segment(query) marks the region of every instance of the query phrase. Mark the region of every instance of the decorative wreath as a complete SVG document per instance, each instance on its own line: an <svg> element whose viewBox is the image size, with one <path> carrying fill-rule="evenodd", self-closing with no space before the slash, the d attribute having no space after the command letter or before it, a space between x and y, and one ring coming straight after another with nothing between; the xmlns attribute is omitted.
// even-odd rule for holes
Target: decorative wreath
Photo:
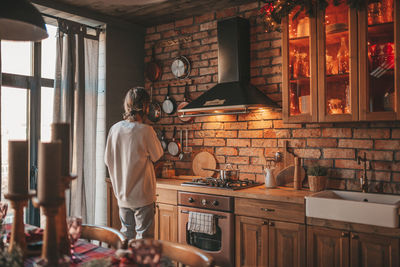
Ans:
<svg viewBox="0 0 400 267"><path fill-rule="evenodd" d="M280 25L283 18L290 14L293 10L298 9L293 18L294 20L301 12L305 11L307 15L311 17L315 16L316 7L321 10L325 10L330 3L326 0L261 0L263 4L260 10L260 13L263 20L266 32L281 31ZM350 8L354 8L358 10L362 8L364 4L364 0L333 0L333 4L336 6L340 5L342 2L346 1Z"/></svg>

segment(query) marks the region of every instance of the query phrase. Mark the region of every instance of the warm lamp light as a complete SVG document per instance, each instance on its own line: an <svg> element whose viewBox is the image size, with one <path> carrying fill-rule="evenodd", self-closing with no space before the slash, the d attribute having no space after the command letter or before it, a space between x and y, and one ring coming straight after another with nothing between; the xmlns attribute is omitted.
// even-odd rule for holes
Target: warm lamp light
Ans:
<svg viewBox="0 0 400 267"><path fill-rule="evenodd" d="M2 0L0 11L0 39L4 40L21 41L39 41L48 37L45 23L39 11L27 0Z"/></svg>

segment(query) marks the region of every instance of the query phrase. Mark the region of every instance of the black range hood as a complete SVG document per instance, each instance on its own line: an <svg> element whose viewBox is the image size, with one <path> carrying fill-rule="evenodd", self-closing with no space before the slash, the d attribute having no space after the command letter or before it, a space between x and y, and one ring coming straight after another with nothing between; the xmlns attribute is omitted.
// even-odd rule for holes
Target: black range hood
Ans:
<svg viewBox="0 0 400 267"><path fill-rule="evenodd" d="M254 86L250 85L250 47L249 20L242 18L237 17L219 21L217 26L218 42L218 84L178 111L181 117L205 116L227 114L235 114L246 113L253 109L264 108L281 109L278 105Z"/></svg>

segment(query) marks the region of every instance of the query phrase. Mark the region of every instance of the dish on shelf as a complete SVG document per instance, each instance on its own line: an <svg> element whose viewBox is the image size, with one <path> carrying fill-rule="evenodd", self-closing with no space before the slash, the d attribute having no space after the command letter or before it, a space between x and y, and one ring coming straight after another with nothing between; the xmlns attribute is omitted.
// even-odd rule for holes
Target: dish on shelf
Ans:
<svg viewBox="0 0 400 267"><path fill-rule="evenodd" d="M297 26L297 37L302 37L309 36L309 18L307 17L304 18L299 20L299 24Z"/></svg>
<svg viewBox="0 0 400 267"><path fill-rule="evenodd" d="M334 24L331 24L326 26L326 32L329 33L335 33L339 32L346 31L348 28L346 23L338 23Z"/></svg>

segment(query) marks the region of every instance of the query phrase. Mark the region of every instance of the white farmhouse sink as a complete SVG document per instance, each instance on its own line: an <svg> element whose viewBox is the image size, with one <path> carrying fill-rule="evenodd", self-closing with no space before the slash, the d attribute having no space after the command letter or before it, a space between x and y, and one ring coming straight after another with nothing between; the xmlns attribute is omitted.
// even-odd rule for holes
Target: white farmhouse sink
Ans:
<svg viewBox="0 0 400 267"><path fill-rule="evenodd" d="M306 197L306 216L311 217L365 224L394 228L399 227L399 218L400 196L377 194L356 192L325 190Z"/></svg>

